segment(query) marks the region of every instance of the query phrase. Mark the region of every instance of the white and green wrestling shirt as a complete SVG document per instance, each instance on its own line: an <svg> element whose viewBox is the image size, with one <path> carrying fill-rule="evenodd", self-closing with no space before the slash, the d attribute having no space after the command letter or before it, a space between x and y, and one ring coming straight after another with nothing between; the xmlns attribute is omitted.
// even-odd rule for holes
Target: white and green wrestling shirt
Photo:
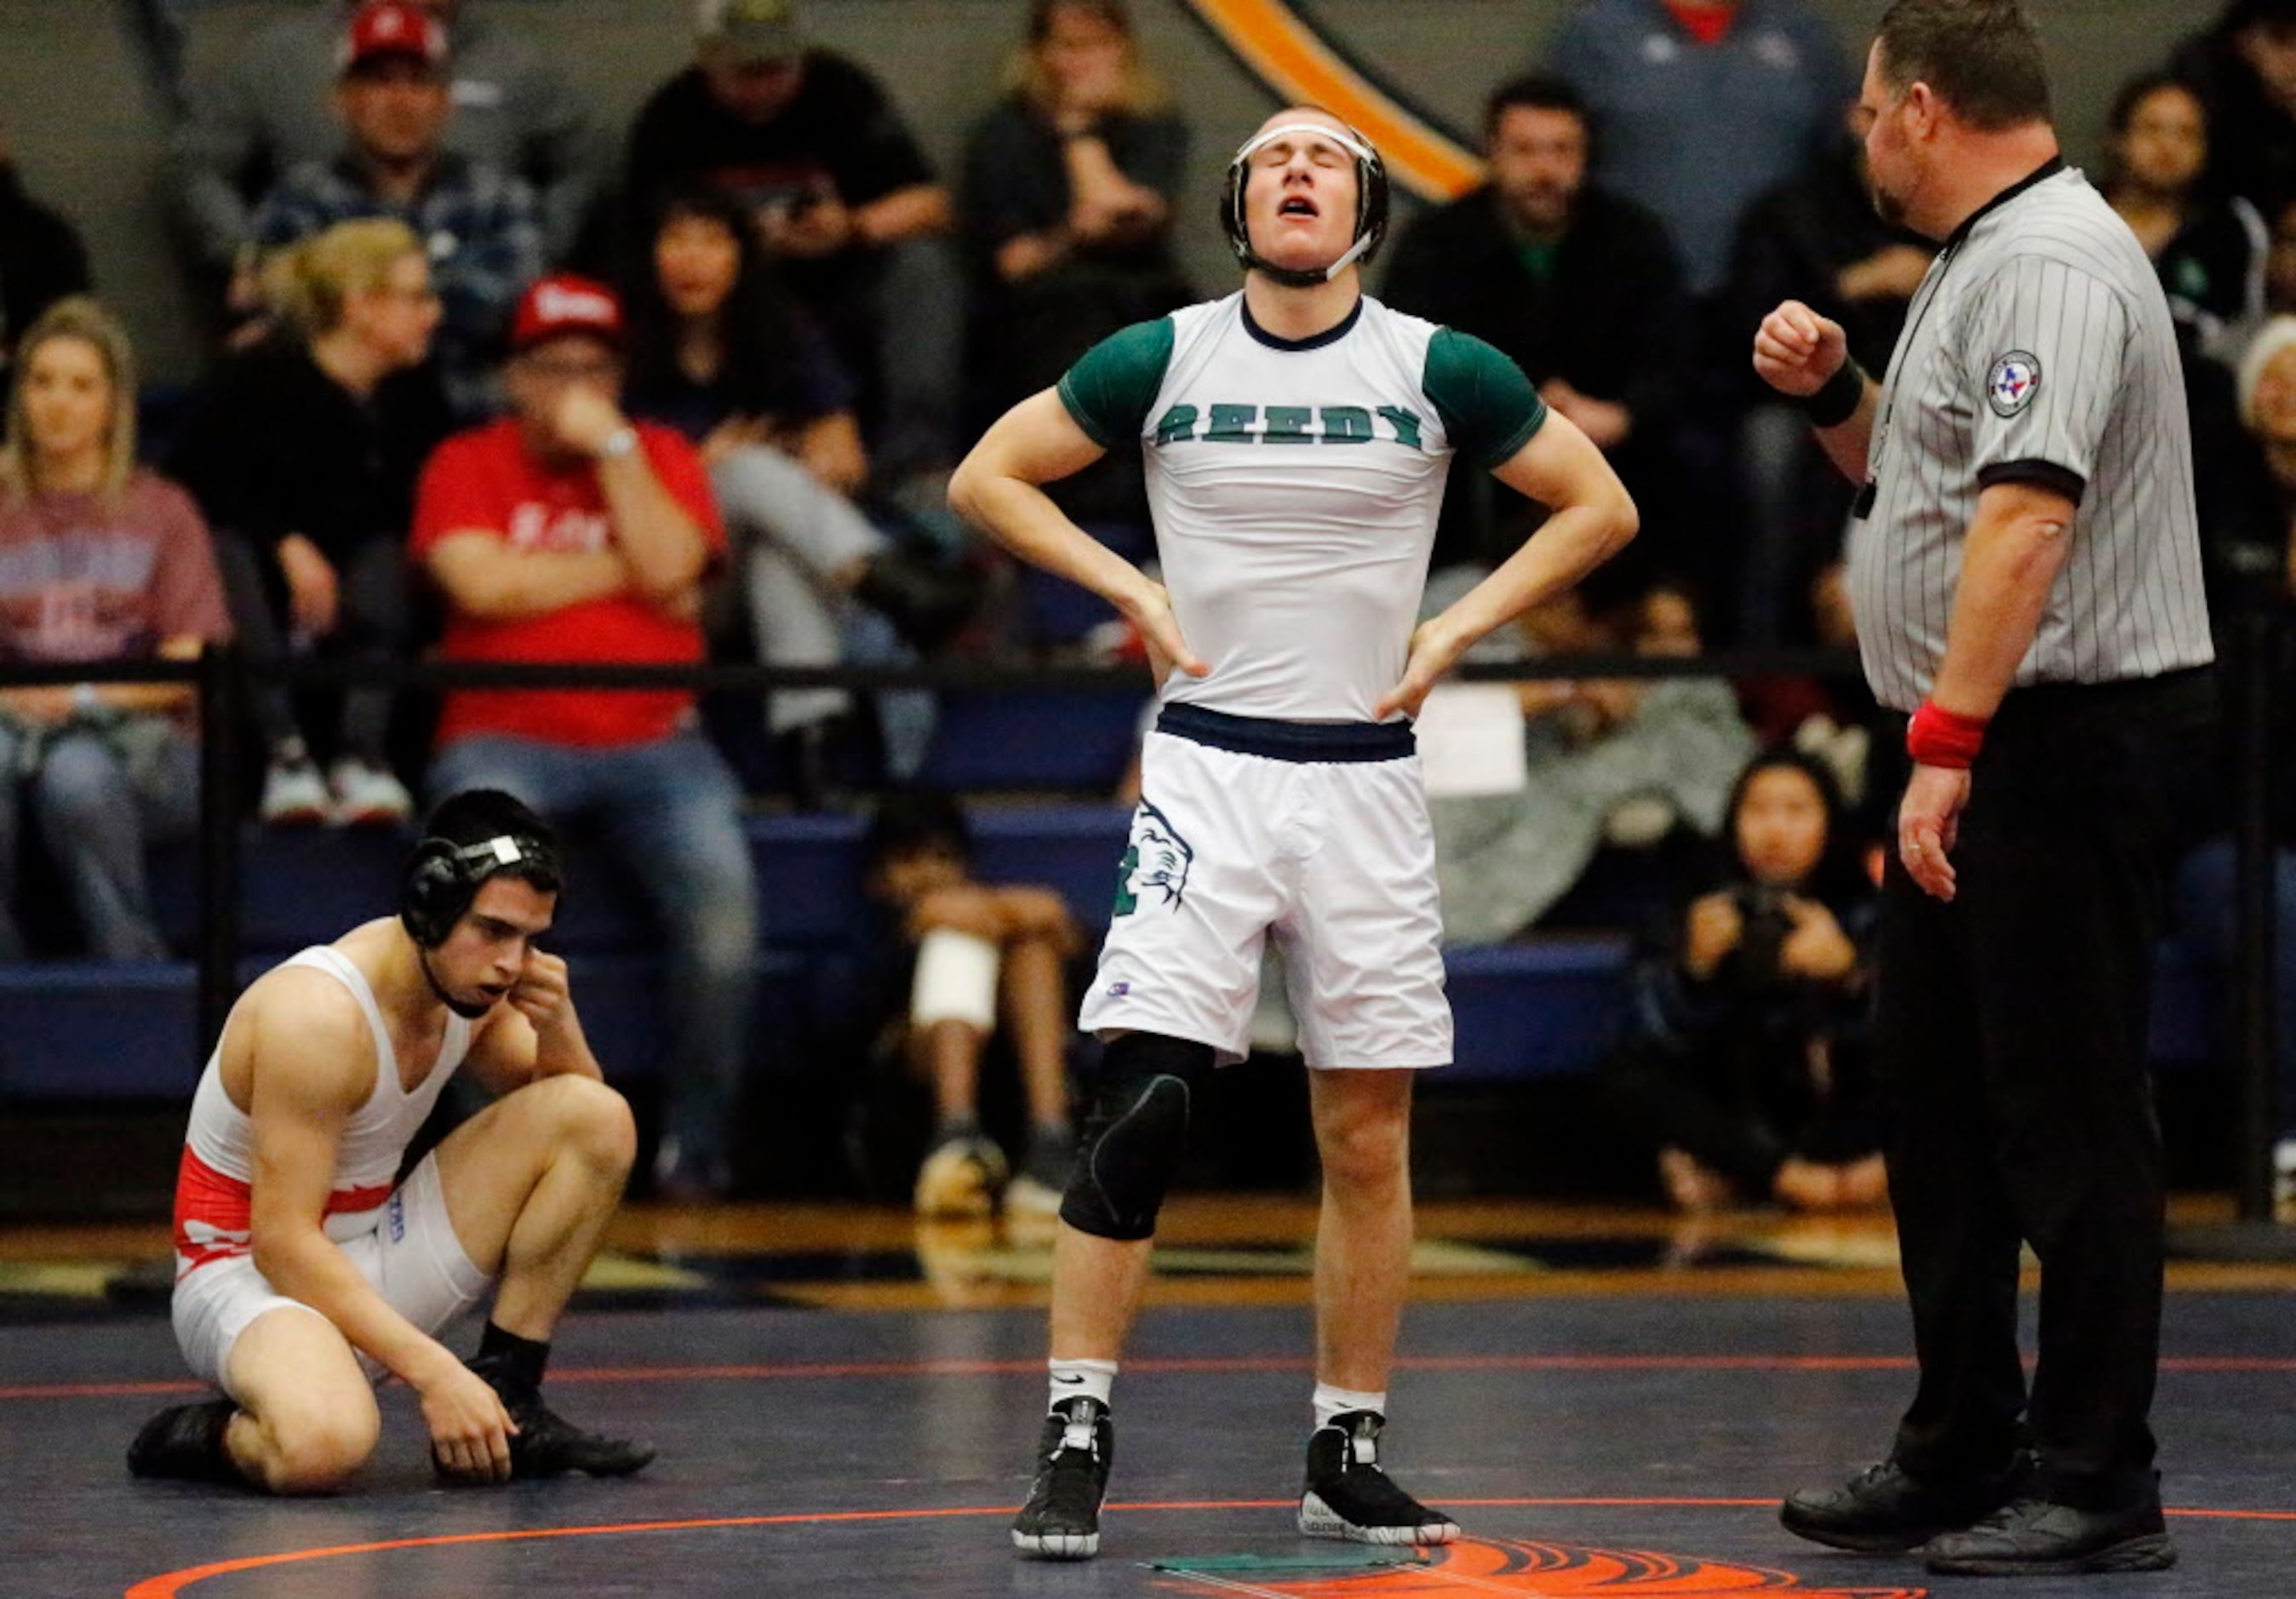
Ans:
<svg viewBox="0 0 2296 1599"><path fill-rule="evenodd" d="M1366 296L1339 326L1305 340L1279 340L1253 323L1241 292L1120 331L1087 351L1060 381L1058 394L1079 426L1104 449L1139 440L1165 582L1184 637L1212 670L1201 680L1173 674L1163 697L1237 715L1302 721L1365 721L1402 676L1426 577L1449 460L1456 451L1488 468L1512 458L1543 426L1547 410L1521 368L1488 343L1393 310Z"/></svg>

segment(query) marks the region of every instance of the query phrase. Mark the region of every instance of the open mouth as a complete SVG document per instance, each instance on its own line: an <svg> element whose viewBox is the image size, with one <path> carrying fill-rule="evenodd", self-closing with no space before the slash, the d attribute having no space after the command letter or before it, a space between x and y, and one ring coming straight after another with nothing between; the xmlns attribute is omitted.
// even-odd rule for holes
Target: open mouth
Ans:
<svg viewBox="0 0 2296 1599"><path fill-rule="evenodd" d="M497 1002L506 996L510 989L509 985L480 985L480 991L489 1003Z"/></svg>
<svg viewBox="0 0 2296 1599"><path fill-rule="evenodd" d="M1305 196L1295 195L1285 199L1279 206L1278 217L1287 218L1312 219L1320 216L1320 209L1312 200Z"/></svg>

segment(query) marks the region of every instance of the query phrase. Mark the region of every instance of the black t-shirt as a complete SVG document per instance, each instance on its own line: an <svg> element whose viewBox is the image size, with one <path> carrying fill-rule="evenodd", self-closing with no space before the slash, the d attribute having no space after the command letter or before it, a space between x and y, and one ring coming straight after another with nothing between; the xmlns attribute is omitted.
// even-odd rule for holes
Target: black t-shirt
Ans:
<svg viewBox="0 0 2296 1599"><path fill-rule="evenodd" d="M339 565L372 538L404 539L410 527L415 483L429 453L453 428L436 371L428 367L388 377L369 399L361 400L322 372L299 340L277 340L226 360L192 404L166 466L190 490L211 524L267 545L292 532L306 536Z"/></svg>
<svg viewBox="0 0 2296 1599"><path fill-rule="evenodd" d="M792 102L767 124L749 123L729 113L710 96L700 67L690 68L665 84L643 109L631 132L628 186L645 215L677 184L699 179L726 190L752 207L796 206L826 184L849 206L865 205L898 190L933 181L934 174L890 99L867 71L835 54L812 50L804 58L803 80Z"/></svg>

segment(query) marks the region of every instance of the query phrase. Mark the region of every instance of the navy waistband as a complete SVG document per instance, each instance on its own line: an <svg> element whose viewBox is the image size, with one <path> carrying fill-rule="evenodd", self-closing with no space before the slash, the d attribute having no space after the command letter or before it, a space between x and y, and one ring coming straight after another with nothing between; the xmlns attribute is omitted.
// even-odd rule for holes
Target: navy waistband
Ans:
<svg viewBox="0 0 2296 1599"><path fill-rule="evenodd" d="M1411 757L1416 751L1415 734L1409 721L1382 723L1307 723L1233 715L1187 703L1170 703L1159 710L1156 731L1231 752L1302 764L1382 762Z"/></svg>

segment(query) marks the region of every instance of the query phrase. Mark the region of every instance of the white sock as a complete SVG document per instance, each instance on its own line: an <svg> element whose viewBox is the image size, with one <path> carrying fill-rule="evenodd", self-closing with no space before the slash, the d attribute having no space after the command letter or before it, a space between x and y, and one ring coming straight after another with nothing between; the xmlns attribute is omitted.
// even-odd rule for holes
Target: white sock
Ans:
<svg viewBox="0 0 2296 1599"><path fill-rule="evenodd" d="M1117 1362L1088 1359L1065 1360L1055 1358L1049 1361L1051 1406L1080 1396L1093 1398L1103 1407L1110 1407L1112 1384L1119 1369Z"/></svg>
<svg viewBox="0 0 2296 1599"><path fill-rule="evenodd" d="M1347 1390L1319 1382L1314 1390L1313 1404L1317 1428L1330 1424L1337 1415L1352 1411L1370 1411L1386 1418L1388 1395L1383 1391L1374 1392Z"/></svg>

